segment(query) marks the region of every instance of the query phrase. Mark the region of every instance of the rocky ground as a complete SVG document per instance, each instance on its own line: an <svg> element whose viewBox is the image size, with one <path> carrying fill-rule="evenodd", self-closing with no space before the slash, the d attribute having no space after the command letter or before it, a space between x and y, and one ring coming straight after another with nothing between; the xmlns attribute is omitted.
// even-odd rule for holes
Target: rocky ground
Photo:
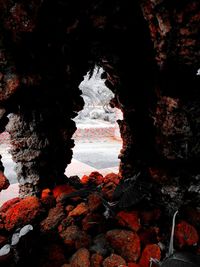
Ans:
<svg viewBox="0 0 200 267"><path fill-rule="evenodd" d="M67 184L59 185L52 190L48 189L43 190L41 197L37 198L33 196L27 197L23 199L15 198L5 203L0 209L0 266L6 266L63 267L120 267L148 267L150 263L150 258L161 260L165 257L168 249L171 227L171 218L166 218L162 208L155 205L137 203L121 208L118 201L113 198L119 188L120 178L115 174L111 173L103 177L99 172L93 172L88 176L84 176L81 181L77 176L70 177ZM190 251L195 254L200 253L199 244L199 238L200 212L193 207L178 214L175 230L175 249L179 251Z"/></svg>

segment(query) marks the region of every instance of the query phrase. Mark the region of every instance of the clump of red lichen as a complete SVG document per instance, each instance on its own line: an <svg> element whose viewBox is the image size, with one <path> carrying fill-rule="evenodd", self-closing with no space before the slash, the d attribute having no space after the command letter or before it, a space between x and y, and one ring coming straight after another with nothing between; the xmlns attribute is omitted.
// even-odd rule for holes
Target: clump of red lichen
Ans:
<svg viewBox="0 0 200 267"><path fill-rule="evenodd" d="M10 207L4 214L4 219L5 229L9 231L10 231L17 228L27 224L33 223L35 219L39 217L41 214L43 210L42 209L41 204L38 198L31 196L23 199Z"/></svg>

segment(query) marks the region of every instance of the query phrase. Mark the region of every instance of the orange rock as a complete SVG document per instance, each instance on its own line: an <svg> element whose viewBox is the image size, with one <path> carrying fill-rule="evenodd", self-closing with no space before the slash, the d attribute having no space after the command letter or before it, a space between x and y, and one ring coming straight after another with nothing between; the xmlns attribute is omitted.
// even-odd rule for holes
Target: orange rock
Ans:
<svg viewBox="0 0 200 267"><path fill-rule="evenodd" d="M103 186L103 187L102 191L104 196L107 200L112 201L114 191L115 191L117 185L113 182L111 181L107 183Z"/></svg>
<svg viewBox="0 0 200 267"><path fill-rule="evenodd" d="M142 267L149 267L150 265L150 259L152 258L160 260L161 256L161 252L159 246L155 244L150 244L146 246L142 253L142 255L140 259L139 264Z"/></svg>
<svg viewBox="0 0 200 267"><path fill-rule="evenodd" d="M135 232L124 230L120 230L116 229L118 230L111 230L106 233L106 237L110 244L113 249L126 260L129 262L136 262L140 255L140 240L138 236Z"/></svg>
<svg viewBox="0 0 200 267"><path fill-rule="evenodd" d="M53 207L55 204L55 199L50 189L46 188L48 189L44 189L41 194L41 200L42 204L43 204L49 208Z"/></svg>
<svg viewBox="0 0 200 267"><path fill-rule="evenodd" d="M8 179L6 177L2 171L0 171L0 193L3 189L4 190L8 188L10 184Z"/></svg>
<svg viewBox="0 0 200 267"><path fill-rule="evenodd" d="M89 182L93 183L97 185L98 185L102 184L103 180L103 175L96 171L92 172L91 172L89 176Z"/></svg>
<svg viewBox="0 0 200 267"><path fill-rule="evenodd" d="M101 267L102 266L103 258L100 254L96 253L92 255L91 258L90 263L91 261L91 267Z"/></svg>
<svg viewBox="0 0 200 267"><path fill-rule="evenodd" d="M88 200L88 206L90 210L90 211L94 211L98 209L102 204L102 200L101 199L97 194L93 193L89 195Z"/></svg>
<svg viewBox="0 0 200 267"><path fill-rule="evenodd" d="M90 253L86 248L82 248L80 249L73 255L70 263L71 267L90 267Z"/></svg>
<svg viewBox="0 0 200 267"><path fill-rule="evenodd" d="M153 222L157 221L160 217L161 213L161 210L159 209L152 209L154 210L142 211L140 213L141 224L144 225L142 224L148 225Z"/></svg>
<svg viewBox="0 0 200 267"><path fill-rule="evenodd" d="M117 217L118 221L121 226L126 226L130 228L131 230L138 231L140 228L141 227L139 218L138 217L138 212L136 211L127 212L125 211L120 211L117 215Z"/></svg>
<svg viewBox="0 0 200 267"><path fill-rule="evenodd" d="M58 227L58 231L59 233L63 231L68 227L74 225L75 225L75 221L74 218L67 216L69 217L67 217L63 219Z"/></svg>
<svg viewBox="0 0 200 267"><path fill-rule="evenodd" d="M39 258L40 264L39 262L39 266L46 267L59 267L66 263L65 253L64 249L60 244L52 243L52 241L48 243L45 248L45 253L43 253L42 257Z"/></svg>
<svg viewBox="0 0 200 267"><path fill-rule="evenodd" d="M42 210L41 205L39 199L33 196L30 196L23 199L19 202L10 207L5 214L5 218L4 221L6 230L12 230L19 227L23 226L26 224L32 224L35 220L35 219L41 215Z"/></svg>
<svg viewBox="0 0 200 267"><path fill-rule="evenodd" d="M141 244L145 245L149 244L156 243L159 241L159 235L158 237L159 232L159 228L157 227L149 227L145 229L144 228L139 232L139 236L140 238Z"/></svg>
<svg viewBox="0 0 200 267"><path fill-rule="evenodd" d="M88 215L83 218L82 223L82 229L85 231L93 230L96 233L101 232L103 227L104 227L104 217L99 214L89 213Z"/></svg>
<svg viewBox="0 0 200 267"><path fill-rule="evenodd" d="M71 217L75 217L87 214L89 210L88 206L83 202L79 204L71 211L70 211L68 215Z"/></svg>
<svg viewBox="0 0 200 267"><path fill-rule="evenodd" d="M108 174L104 177L103 183L104 182L105 183L112 182L117 185L119 184L120 179L118 175L114 173L110 173Z"/></svg>
<svg viewBox="0 0 200 267"><path fill-rule="evenodd" d="M51 190L48 188L44 189L43 188L41 195L41 199L45 198L52 194Z"/></svg>
<svg viewBox="0 0 200 267"><path fill-rule="evenodd" d="M60 195L64 193L65 194L69 194L75 191L76 191L73 187L67 184L63 184L65 185L60 185L56 186L53 190L53 194L55 198L59 197Z"/></svg>
<svg viewBox="0 0 200 267"><path fill-rule="evenodd" d="M48 214L47 218L44 219L40 224L40 230L43 232L48 232L55 229L62 220L66 216L64 212L63 207L61 205L57 205L56 207L50 209Z"/></svg>
<svg viewBox="0 0 200 267"><path fill-rule="evenodd" d="M84 247L88 247L90 243L90 238L85 232L80 230L77 226L73 225L66 228L67 229L61 228L59 229L61 230L59 233L60 236L67 247L71 249L78 249Z"/></svg>
<svg viewBox="0 0 200 267"><path fill-rule="evenodd" d="M111 254L110 256L106 258L103 262L103 267L117 267L126 265L126 261L120 256L115 254Z"/></svg>
<svg viewBox="0 0 200 267"><path fill-rule="evenodd" d="M68 213L74 209L75 207L72 205L67 205L65 208L66 212Z"/></svg>
<svg viewBox="0 0 200 267"><path fill-rule="evenodd" d="M197 231L193 226L189 224L186 221L182 221L176 226L175 231L175 237L178 243L179 247L181 247L185 245L189 245L190 246L196 244L199 240L199 236Z"/></svg>
<svg viewBox="0 0 200 267"><path fill-rule="evenodd" d="M83 177L82 175L81 182L83 184L87 184L89 181L89 176L85 175Z"/></svg>
<svg viewBox="0 0 200 267"><path fill-rule="evenodd" d="M18 197L11 199L5 202L0 208L0 213L4 213L11 207L15 204L20 201L20 198Z"/></svg>

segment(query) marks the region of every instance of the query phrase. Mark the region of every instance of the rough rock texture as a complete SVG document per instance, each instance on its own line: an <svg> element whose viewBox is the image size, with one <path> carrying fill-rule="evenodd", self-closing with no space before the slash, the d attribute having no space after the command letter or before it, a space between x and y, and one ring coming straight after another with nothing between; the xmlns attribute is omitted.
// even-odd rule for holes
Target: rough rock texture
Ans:
<svg viewBox="0 0 200 267"><path fill-rule="evenodd" d="M140 255L140 240L137 234L133 232L125 230L111 230L107 232L106 237L109 242L116 252L120 254L124 259L130 262L136 262Z"/></svg>
<svg viewBox="0 0 200 267"><path fill-rule="evenodd" d="M140 266L145 267L149 267L149 263L151 258L156 259L159 261L161 258L161 251L158 245L156 244L150 244L146 246L142 253L139 263Z"/></svg>
<svg viewBox="0 0 200 267"><path fill-rule="evenodd" d="M120 256L115 254L111 254L110 256L106 258L103 262L103 267L115 267L122 266L126 265L126 261L121 257Z"/></svg>
<svg viewBox="0 0 200 267"><path fill-rule="evenodd" d="M191 225L184 221L181 221L176 227L175 233L175 237L179 245L179 247L182 247L186 245L192 246L190 245L196 245L198 243L199 239L199 235L196 229Z"/></svg>
<svg viewBox="0 0 200 267"><path fill-rule="evenodd" d="M88 250L84 248L79 249L74 255L73 255L70 263L71 267L90 267L90 254Z"/></svg>
<svg viewBox="0 0 200 267"><path fill-rule="evenodd" d="M10 231L11 230L18 228L24 225L29 223L33 223L41 214L42 210L43 211L39 200L35 197L27 197L8 208L4 214L4 218L5 228Z"/></svg>
<svg viewBox="0 0 200 267"><path fill-rule="evenodd" d="M63 230L59 233L61 238L62 238L64 243L69 247L74 247L77 249L84 247L88 247L90 243L90 239L88 235L84 232L80 230L77 226L73 225L75 226L70 226Z"/></svg>

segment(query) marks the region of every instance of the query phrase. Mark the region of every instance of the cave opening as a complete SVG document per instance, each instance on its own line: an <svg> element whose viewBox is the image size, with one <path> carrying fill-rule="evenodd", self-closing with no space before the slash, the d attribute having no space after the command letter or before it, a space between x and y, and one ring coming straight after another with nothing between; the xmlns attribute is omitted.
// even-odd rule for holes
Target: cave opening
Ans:
<svg viewBox="0 0 200 267"><path fill-rule="evenodd" d="M116 122L119 120L123 120L123 115L121 110L112 106L112 101L115 96L114 94L105 84L106 79L102 78L104 72L102 68L95 66L92 75L89 71L84 77L84 80L80 83L79 88L82 93L82 97L84 101L84 106L83 108L74 119L77 129L72 138L74 139L75 145L73 149L73 153L72 162L66 167L65 174L68 176L73 175L77 175L81 177L84 175L88 175L92 172L97 171L104 175L112 172L117 174L119 171L119 166L120 162L118 156L122 147L122 140L118 123Z"/></svg>
<svg viewBox="0 0 200 267"><path fill-rule="evenodd" d="M183 259L191 252L189 259L196 259L194 266L199 266L200 231L200 170L199 166L200 154L200 144L199 41L200 4L198 0L186 0L178 4L175 0L172 5L166 1L144 0L140 1L68 0L51 1L47 0L27 2L23 0L15 1L8 0L1 3L0 48L0 133L7 123L7 113L10 117L7 128L10 135L12 156L17 165L17 178L19 182L19 198L12 199L0 208L0 266L6 266L71 267L80 266L149 266L152 258L162 262L156 265L167 265L169 239L172 219L177 210L174 235L174 248ZM84 181L76 176L64 175L65 169L71 162L74 145L73 135L78 124L74 119L83 106L81 91L78 87L86 71L93 68L95 63L103 67L106 86L114 93L112 104L123 112L123 119L118 120L123 143L120 152L119 174L88 176ZM0 191L4 189L4 177L0 175ZM98 117L100 112L93 112L91 116ZM78 175L78 165L74 174Z"/></svg>

